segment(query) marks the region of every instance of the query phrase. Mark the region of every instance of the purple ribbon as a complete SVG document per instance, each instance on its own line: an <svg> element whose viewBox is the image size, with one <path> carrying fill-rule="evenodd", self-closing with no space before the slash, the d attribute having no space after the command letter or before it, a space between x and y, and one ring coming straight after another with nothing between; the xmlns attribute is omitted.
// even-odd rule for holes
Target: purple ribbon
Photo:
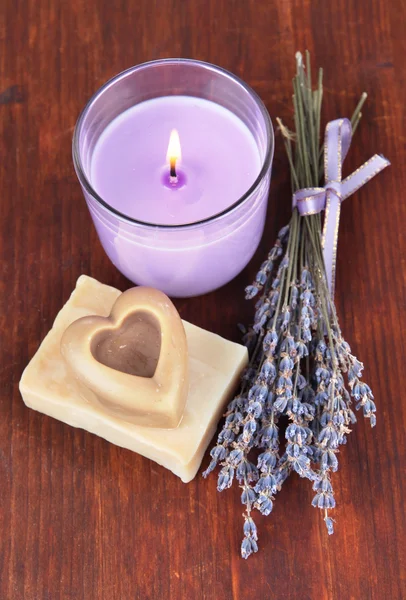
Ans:
<svg viewBox="0 0 406 600"><path fill-rule="evenodd" d="M342 165L351 143L352 129L350 121L345 118L332 121L327 124L325 135L324 150L324 163L325 187L304 188L297 191L293 194L293 207L297 207L300 215L305 216L319 213L323 210L326 210L322 238L322 245L328 285L331 295L334 296L337 244L341 202L352 194L391 163L381 155L375 155L350 175L342 181Z"/></svg>

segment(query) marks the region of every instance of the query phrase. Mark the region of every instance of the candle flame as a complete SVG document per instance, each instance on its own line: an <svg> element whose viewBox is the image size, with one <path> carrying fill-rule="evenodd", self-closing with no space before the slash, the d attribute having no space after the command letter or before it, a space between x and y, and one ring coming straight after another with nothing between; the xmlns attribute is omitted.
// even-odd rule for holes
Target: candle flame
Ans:
<svg viewBox="0 0 406 600"><path fill-rule="evenodd" d="M172 171L176 169L176 164L180 162L181 156L181 148L179 136L178 131L174 128L171 132L166 157Z"/></svg>

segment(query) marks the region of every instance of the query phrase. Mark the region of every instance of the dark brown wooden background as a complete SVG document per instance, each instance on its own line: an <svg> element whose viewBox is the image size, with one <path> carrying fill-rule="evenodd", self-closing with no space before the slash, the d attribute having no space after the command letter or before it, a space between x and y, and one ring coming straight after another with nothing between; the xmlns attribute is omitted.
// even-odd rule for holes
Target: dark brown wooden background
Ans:
<svg viewBox="0 0 406 600"><path fill-rule="evenodd" d="M268 0L2 0L0 7L0 493L0 600L134 599L144 600L385 599L406 599L405 568L405 371L406 273L405 68L404 4L399 0ZM336 300L343 328L354 350L366 364L366 378L374 389L379 411L377 428L373 431L361 420L340 456L340 469L335 478L337 502L335 536L328 538L318 512L310 506L312 495L309 483L293 477L280 494L271 517L256 519L260 528L260 552L245 563L239 556L242 522L238 488L217 494L215 477L205 481L199 476L188 485L148 460L25 408L17 389L20 376L82 272L125 290L130 285L107 260L95 233L71 163L71 139L76 117L91 94L108 78L134 64L161 57L192 57L217 63L241 76L261 95L273 118L291 119L291 80L296 49L310 49L315 64L325 67L325 118L349 115L363 89L370 95L359 132L347 160L347 173L378 151L392 160L393 165L344 204L341 226ZM253 263L232 283L209 296L176 302L183 318L238 341L236 323L250 320L253 308L243 300L243 291L289 213L289 176L281 142L278 135L266 233Z"/></svg>

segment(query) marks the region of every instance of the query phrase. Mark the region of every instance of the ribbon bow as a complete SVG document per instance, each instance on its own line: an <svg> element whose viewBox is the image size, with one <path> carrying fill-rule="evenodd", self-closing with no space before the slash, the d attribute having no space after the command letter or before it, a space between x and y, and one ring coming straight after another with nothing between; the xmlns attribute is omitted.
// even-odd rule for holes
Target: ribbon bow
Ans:
<svg viewBox="0 0 406 600"><path fill-rule="evenodd" d="M293 194L293 207L297 207L300 215L304 216L318 213L325 209L325 215L322 239L322 245L328 285L331 295L334 295L337 244L341 202L352 194L387 166L391 163L381 155L375 155L350 175L342 181L342 165L351 143L352 129L350 121L345 118L329 122L326 127L324 147L324 163L325 187L304 188L297 191Z"/></svg>

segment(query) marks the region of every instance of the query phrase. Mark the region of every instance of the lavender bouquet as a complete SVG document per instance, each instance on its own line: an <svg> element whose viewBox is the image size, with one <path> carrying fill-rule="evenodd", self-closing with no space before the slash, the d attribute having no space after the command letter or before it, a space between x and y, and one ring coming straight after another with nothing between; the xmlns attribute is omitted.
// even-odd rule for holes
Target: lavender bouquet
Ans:
<svg viewBox="0 0 406 600"><path fill-rule="evenodd" d="M211 461L203 476L208 475L219 464L218 491L224 491L237 481L242 490L241 500L245 508L241 554L244 559L257 550L257 529L252 516L255 509L266 515L271 514L275 497L290 474L295 473L311 482L314 490L312 505L321 510L329 534L333 534L333 519L329 514L336 504L330 475L338 469L337 454L356 420L352 405L374 426L376 422L374 398L370 388L362 379L363 365L353 354L340 329L333 298L335 262L339 216L341 202L389 163L382 157L376 155L345 180L341 178L342 163L360 119L362 106L366 98L364 93L350 121L342 119L328 123L324 144L320 144L320 115L323 91L321 69L316 89L312 89L309 54L306 52L306 68L301 53L296 53L297 73L293 80L294 132L290 130L278 119L290 166L293 195L293 213L289 224L281 229L274 246L261 266L253 284L246 288L246 299L256 298L254 323L244 335L251 361L243 377L240 392L230 403L225 414L225 422L211 453ZM325 187L319 187L324 171ZM325 210L323 225L320 212Z"/></svg>

